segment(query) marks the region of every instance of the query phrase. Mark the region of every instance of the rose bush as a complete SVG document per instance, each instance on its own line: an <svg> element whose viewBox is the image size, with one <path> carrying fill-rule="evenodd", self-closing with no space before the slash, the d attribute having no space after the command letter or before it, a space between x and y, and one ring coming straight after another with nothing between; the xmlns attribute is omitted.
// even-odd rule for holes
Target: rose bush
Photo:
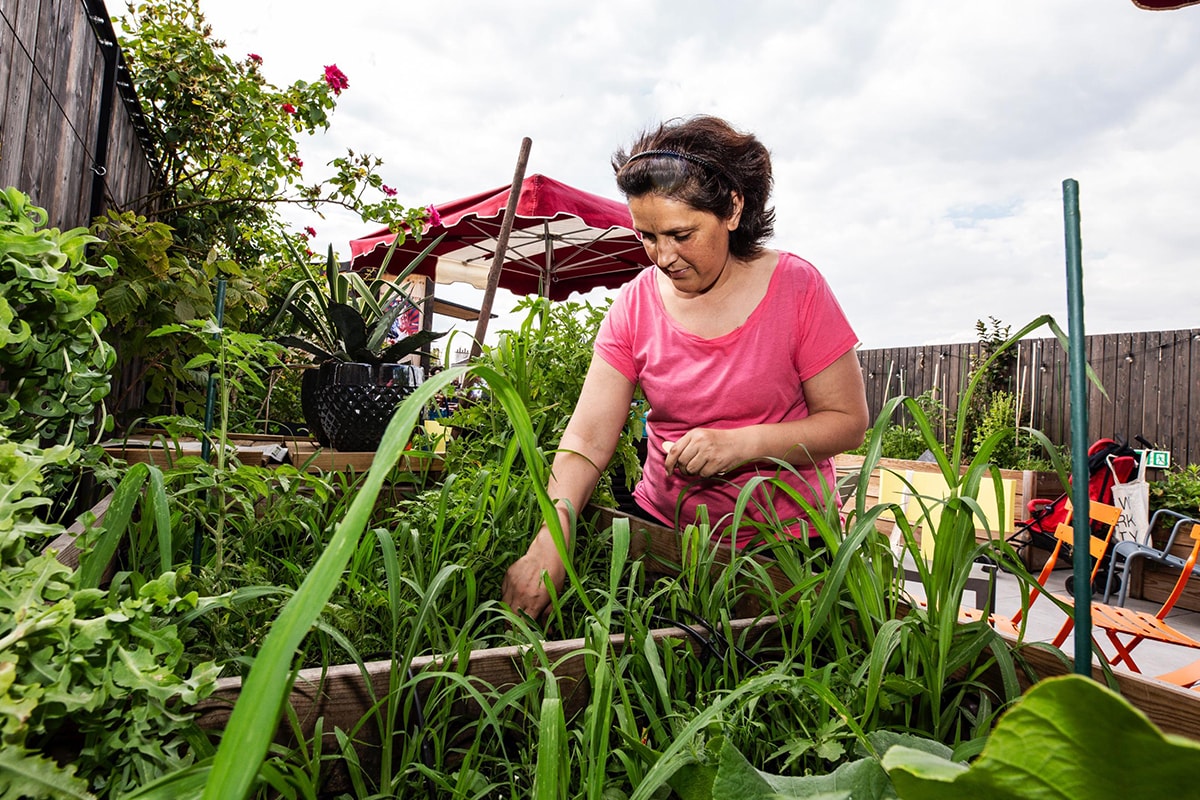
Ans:
<svg viewBox="0 0 1200 800"><path fill-rule="evenodd" d="M157 150L151 156L161 167L161 187L141 205L155 208L154 218L117 212L95 222L92 232L106 242L100 254L114 256L119 266L112 276L96 284L101 292L99 307L111 323L106 337L117 346L122 367L136 366L128 383L117 392L111 405L138 406L124 414L124 420L162 410L192 412L203 405L200 376L180 368L196 355L193 342L148 339L148 333L163 326L215 315L214 283L221 278L226 284L225 327L260 333L272 314L271 296L279 296L300 276L293 260L285 255L291 244L306 253L314 228L290 233L280 211L287 206L321 214L324 209L342 208L397 230L421 230L426 210L405 207L381 176L382 161L371 154L351 151L329 163L330 173L314 180L306 176L298 139L327 129L339 95L351 85L337 64L324 65L318 78L276 87L263 76L263 57L253 52L239 59L228 55L201 13L198 0L155 0L129 5L120 44ZM145 390L144 402L126 399L130 389Z"/></svg>

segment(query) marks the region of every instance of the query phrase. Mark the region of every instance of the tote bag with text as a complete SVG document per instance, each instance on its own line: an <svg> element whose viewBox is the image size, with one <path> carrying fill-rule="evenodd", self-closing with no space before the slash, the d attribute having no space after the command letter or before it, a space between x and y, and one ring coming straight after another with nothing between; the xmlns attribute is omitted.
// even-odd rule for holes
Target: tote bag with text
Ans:
<svg viewBox="0 0 1200 800"><path fill-rule="evenodd" d="M1121 509L1121 516L1114 530L1114 539L1119 541L1130 540L1142 541L1149 529L1149 486L1145 479L1145 460L1140 458L1135 479L1124 483L1116 482L1112 488L1113 505ZM1108 460L1110 471L1112 468L1111 455Z"/></svg>

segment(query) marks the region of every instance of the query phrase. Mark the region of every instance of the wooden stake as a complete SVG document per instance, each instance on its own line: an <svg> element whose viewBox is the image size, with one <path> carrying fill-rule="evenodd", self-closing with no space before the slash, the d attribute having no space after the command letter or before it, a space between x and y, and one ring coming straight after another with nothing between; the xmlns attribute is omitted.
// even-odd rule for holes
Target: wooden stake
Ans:
<svg viewBox="0 0 1200 800"><path fill-rule="evenodd" d="M511 231L532 143L530 137L524 137L522 142L517 164L494 255L493 262L490 269L471 350L471 360L475 359L481 354L482 344L486 333L495 294L506 255L508 241Z"/></svg>

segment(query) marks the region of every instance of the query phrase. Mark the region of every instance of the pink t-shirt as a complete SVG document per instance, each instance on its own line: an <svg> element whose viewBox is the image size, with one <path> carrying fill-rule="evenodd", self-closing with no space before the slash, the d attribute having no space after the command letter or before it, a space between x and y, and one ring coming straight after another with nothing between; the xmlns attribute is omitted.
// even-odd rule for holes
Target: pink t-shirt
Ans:
<svg viewBox="0 0 1200 800"><path fill-rule="evenodd" d="M742 326L716 339L704 339L683 329L667 313L656 285L656 269L648 268L623 287L601 326L594 352L643 390L649 404L647 462L633 495L641 505L666 521L693 522L698 505L704 504L715 531L729 525L740 487L757 475L781 478L812 502L821 488L820 472L831 489L835 479L831 460L815 466L796 467L798 475L771 462L753 463L719 477L699 480L665 473L663 445L698 427L724 429L797 420L809 415L801 385L857 345L857 338L823 276L811 264L791 254L781 253L764 297ZM752 496L759 503L768 503L781 521L806 517L799 504L781 490L759 487ZM744 516L760 522L770 518L752 501ZM754 538L754 530L739 532L739 547ZM682 495L684 501L677 517L677 503ZM788 529L799 534L799 525Z"/></svg>

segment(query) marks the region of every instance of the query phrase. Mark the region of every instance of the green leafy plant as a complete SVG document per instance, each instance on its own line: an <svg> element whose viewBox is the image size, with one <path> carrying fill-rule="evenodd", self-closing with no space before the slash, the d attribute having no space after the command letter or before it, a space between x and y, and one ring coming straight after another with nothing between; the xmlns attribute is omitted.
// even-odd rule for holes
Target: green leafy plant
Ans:
<svg viewBox="0 0 1200 800"><path fill-rule="evenodd" d="M1124 698L1101 684L1080 676L1070 675L1040 681L1000 720L978 759L970 765L901 746L887 750L882 762L900 795L913 800L950 800L958 798L1052 800L1068 796L1102 800L1122 800L1132 793L1146 797L1183 797L1194 793L1195 779L1191 766L1200 755L1200 743L1162 732Z"/></svg>
<svg viewBox="0 0 1200 800"><path fill-rule="evenodd" d="M780 798L845 797L857 800L880 800L898 797L880 761L893 746L905 746L907 752L928 754L932 758L949 759L951 752L943 745L915 736L885 732L874 732L865 736L871 744L871 753L860 752L861 758L844 763L828 773L798 776L770 774L755 768L731 742L719 737L709 743L706 763L699 763L682 768L671 779L671 786L683 800L710 800L716 798L739 797L748 800L776 800Z"/></svg>
<svg viewBox="0 0 1200 800"><path fill-rule="evenodd" d="M871 654L865 676L872 702L886 703L877 710L886 717L898 712L910 730L919 730L967 752L979 746L996 714L1019 695L1016 656L986 621L960 625L959 614L970 569L977 558L987 557L1021 576L1027 591L1033 580L1008 544L998 539L978 543L975 529L986 526L978 500L981 487L989 480L999 494L1001 478L989 458L1008 431L997 430L980 444L968 461L964 456L973 391L991 374L991 359L1000 359L1021 337L1046 324L1065 345L1066 337L1051 317L1043 315L997 346L988 359L980 363L960 400L953 437L944 449L937 441L931 422L914 398L892 398L878 416L881 422L888 420L902 403L925 439L947 488L946 497L926 497L909 487L921 512L913 524L898 507L868 504L866 476L876 467L882 447L883 425L876 423L849 505L843 509L812 509L809 514L834 559L814 615L830 613L825 604L837 602L839 586L845 581L858 610L854 636L870 644ZM879 516L889 509L894 514L904 553L916 567L926 597L905 615L897 615L891 591L896 574L894 557L875 527ZM923 684L923 689L901 704L879 699L904 683L890 683L896 679ZM936 543L931 561L922 554L914 533L917 526ZM998 692L980 679L985 669L996 668L1002 680ZM1048 447L1044 434L1028 429L1030 435ZM860 563L847 550L864 552L866 563Z"/></svg>
<svg viewBox="0 0 1200 800"><path fill-rule="evenodd" d="M0 386L4 387L0 410L0 424L10 429L12 438L23 440L35 437L44 444L71 444L82 447L95 442L112 425L104 416L103 400L110 390L109 372L115 363L114 350L99 338L106 325L105 317L97 311L97 291L87 282L110 272L115 265L110 258L91 263L86 248L98 240L81 227L65 232L46 228L46 211L31 204L27 196L10 187L0 192Z"/></svg>
<svg viewBox="0 0 1200 800"><path fill-rule="evenodd" d="M202 602L195 593L181 592L174 571L136 585L120 581L107 590L94 587L95 580L56 561L54 553L37 554L30 546L30 536L61 533L63 528L38 522L33 511L46 500L39 496L44 467L71 459L71 449L59 446L46 450L13 441L0 436L0 686L0 787L13 796L48 797L90 797L90 791L112 794L138 787L164 773L190 764L208 748L196 729L187 708L212 692L217 672L212 662L191 668L183 661L183 645L173 620ZM49 754L70 762L64 767ZM119 512L108 523L116 526Z"/></svg>
<svg viewBox="0 0 1200 800"><path fill-rule="evenodd" d="M167 325L152 332L149 337L177 337L192 340L199 351L181 367L198 387L207 388L211 377L219 394L219 429L223 432L230 430L230 416L236 396L248 387L265 389L264 380L269 371L283 366L281 346L258 334L246 333L219 326L213 319L197 319L187 323Z"/></svg>
<svg viewBox="0 0 1200 800"><path fill-rule="evenodd" d="M560 440L583 383L592 354L592 347L607 306L570 302L555 302L530 296L520 301L513 311L526 313L517 330L500 332L496 345L484 347L480 359L510 381L523 403L542 452L550 452ZM494 461L511 448L513 422L498 406L499 401L486 391L478 402L465 402L447 422L461 433L447 447L446 460L448 472L469 472ZM621 466L631 486L642 473L634 441L634 428L640 424L641 409L634 407L618 444L612 463L601 479L596 497L602 504L611 502L611 479L617 465Z"/></svg>
<svg viewBox="0 0 1200 800"><path fill-rule="evenodd" d="M1149 490L1151 511L1162 509L1174 510L1200 519L1200 465L1190 464L1180 469L1170 471L1162 478L1150 483Z"/></svg>
<svg viewBox="0 0 1200 800"><path fill-rule="evenodd" d="M1052 461L1042 441L1026 434L1020 425L1016 397L1008 391L996 391L991 394L989 404L974 428L972 450L978 450L991 437L998 432L1002 435L992 450L990 459L994 465L1003 469L1019 469L1048 470L1052 468ZM1065 447L1054 448L1060 458L1066 458Z"/></svg>
<svg viewBox="0 0 1200 800"><path fill-rule="evenodd" d="M961 418L965 445L965 454L973 455L977 442L986 439L986 434L981 437L979 433L998 395L1003 393L1011 396L1012 377L1016 356L1006 345L1010 340L1011 326L1002 324L996 317L989 317L987 325L981 320L976 321L978 349L971 357L971 370L968 378L975 388L970 397L959 396L959 404L967 402L967 414ZM1020 424L1014 421L1012 425Z"/></svg>
<svg viewBox="0 0 1200 800"><path fill-rule="evenodd" d="M900 406L892 417L886 420L877 420L876 425L884 424L881 445L881 457L886 458L909 460L917 460L929 447L920 429ZM936 399L934 390L928 390L914 399L928 419L934 420L941 416L945 410L944 405ZM849 452L856 455L866 454L867 443L874 431L874 427L867 431L863 445Z"/></svg>
<svg viewBox="0 0 1200 800"><path fill-rule="evenodd" d="M365 221L375 221L397 229L419 222L425 211L404 208L378 172L382 162L371 155L351 152L331 162L336 172L322 180L306 184L296 136L328 129L340 94L350 88L350 80L334 65L326 66L316 80L297 80L281 88L264 78L261 57L251 53L240 59L231 58L206 21L197 0L151 0L130 5L120 42L165 174L166 190L158 205L182 246L198 245L201 258L216 238L238 263L253 264L261 254L281 252L274 239L273 208L289 203L317 212L331 204L357 212Z"/></svg>
<svg viewBox="0 0 1200 800"><path fill-rule="evenodd" d="M116 258L117 271L97 282L101 309L112 322L105 339L117 347L123 368L133 379L120 388L111 407L122 409L121 423L163 413L184 413L198 418L205 399L179 368L197 354L193 342L149 338L160 327L215 315L215 286L220 279L225 285L224 323L229 329L262 333L273 309L270 299L284 293L296 277L293 250L305 253L316 229L287 233L280 221L280 208L299 207L320 215L323 208L339 207L397 230L420 230L426 209L404 207L381 176L382 162L370 154L350 152L332 161L329 176L312 180L299 156L299 138L328 128L340 94L349 88L349 79L333 64L314 80L297 80L281 88L266 81L258 55L232 59L203 17L198 0L153 0L129 4L120 42L156 151L152 157L162 167L161 184L153 196L137 199L138 205L154 214L110 213L94 222L92 230L103 242L100 253Z"/></svg>

